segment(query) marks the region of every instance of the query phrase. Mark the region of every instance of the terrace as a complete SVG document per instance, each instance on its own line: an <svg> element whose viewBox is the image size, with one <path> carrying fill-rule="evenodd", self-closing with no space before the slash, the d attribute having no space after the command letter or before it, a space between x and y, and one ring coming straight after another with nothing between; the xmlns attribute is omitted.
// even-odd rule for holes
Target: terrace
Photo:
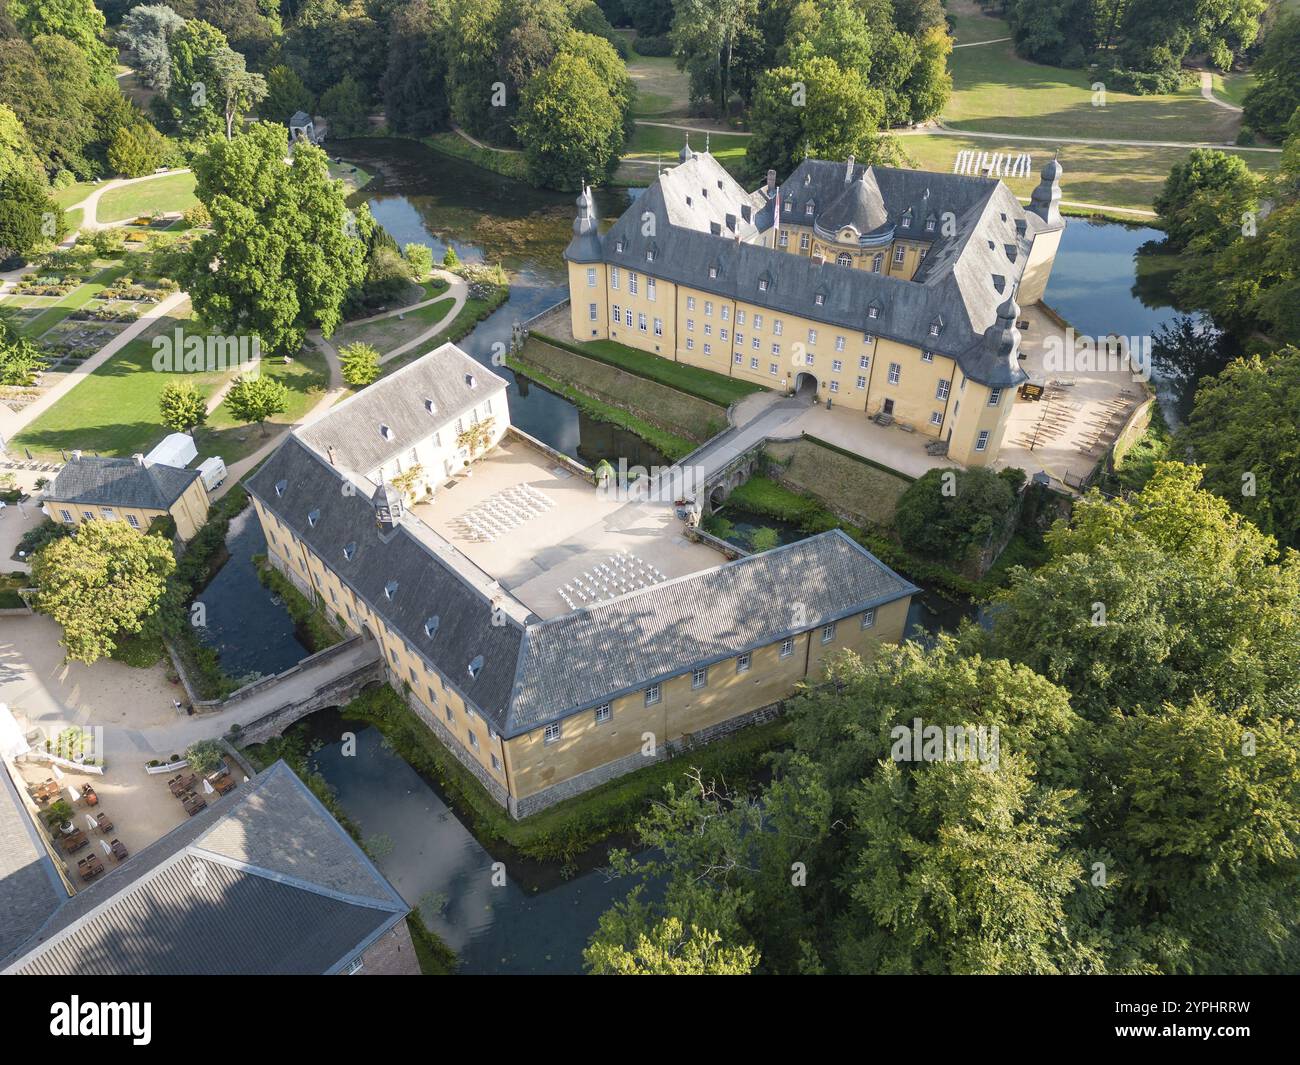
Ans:
<svg viewBox="0 0 1300 1065"><path fill-rule="evenodd" d="M725 559L713 548L688 541L671 503L629 501L615 486L603 491L546 452L513 435L473 466L471 475L460 477L440 489L432 501L416 504L410 512L538 616L549 619L597 601L721 564ZM511 501L532 499L532 507Z"/></svg>

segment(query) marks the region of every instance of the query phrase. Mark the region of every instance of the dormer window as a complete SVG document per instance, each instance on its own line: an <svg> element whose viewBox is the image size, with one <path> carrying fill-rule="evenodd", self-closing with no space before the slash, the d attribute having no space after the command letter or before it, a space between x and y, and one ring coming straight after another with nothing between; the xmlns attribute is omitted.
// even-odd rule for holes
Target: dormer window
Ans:
<svg viewBox="0 0 1300 1065"><path fill-rule="evenodd" d="M357 549L357 545L355 541L353 541L344 546L343 552L345 560L351 560L355 555Z"/></svg>
<svg viewBox="0 0 1300 1065"><path fill-rule="evenodd" d="M380 429L381 436L387 440L392 440L395 435L391 427L386 424L381 424Z"/></svg>
<svg viewBox="0 0 1300 1065"><path fill-rule="evenodd" d="M877 319L879 316L880 309L878 305L873 304L868 307L867 313L869 318L873 319Z"/></svg>
<svg viewBox="0 0 1300 1065"><path fill-rule="evenodd" d="M424 630L427 637L433 637L438 629L440 623L440 619L438 615L433 615L424 621Z"/></svg>
<svg viewBox="0 0 1300 1065"><path fill-rule="evenodd" d="M716 279L718 275L718 269L716 265L711 265L709 268L709 277L712 279Z"/></svg>
<svg viewBox="0 0 1300 1065"><path fill-rule="evenodd" d="M824 305L825 301L825 295L822 293L816 293L815 296L815 304L819 306Z"/></svg>
<svg viewBox="0 0 1300 1065"><path fill-rule="evenodd" d="M385 595L389 600L393 599L399 583L395 580L389 580L385 586Z"/></svg>
<svg viewBox="0 0 1300 1065"><path fill-rule="evenodd" d="M691 206L693 203L692 197L688 195L686 197L686 202L687 206Z"/></svg>
<svg viewBox="0 0 1300 1065"><path fill-rule="evenodd" d="M624 251L625 243L621 238L616 241L616 251L620 253Z"/></svg>
<svg viewBox="0 0 1300 1065"><path fill-rule="evenodd" d="M769 283L767 278L760 278L758 282L758 287L760 291L767 291Z"/></svg>
<svg viewBox="0 0 1300 1065"><path fill-rule="evenodd" d="M274 487L277 497L282 497L287 488L287 480L282 479L276 483Z"/></svg>
<svg viewBox="0 0 1300 1065"><path fill-rule="evenodd" d="M811 170L805 173L804 183L805 187L809 186L811 183Z"/></svg>
<svg viewBox="0 0 1300 1065"><path fill-rule="evenodd" d="M437 412L437 408L435 402L432 398L426 398L424 401L424 407L428 413L433 414Z"/></svg>
<svg viewBox="0 0 1300 1065"><path fill-rule="evenodd" d="M907 229L910 228L912 219L910 215L904 215L901 221L901 228Z"/></svg>
<svg viewBox="0 0 1300 1065"><path fill-rule="evenodd" d="M942 321L937 319L931 322L929 328L929 336L939 336L942 329Z"/></svg>
<svg viewBox="0 0 1300 1065"><path fill-rule="evenodd" d="M648 249L646 252L646 260L652 263L655 259L655 253L653 249Z"/></svg>
<svg viewBox="0 0 1300 1065"><path fill-rule="evenodd" d="M474 374L466 372L464 376L464 381L467 387L474 389L478 386Z"/></svg>
<svg viewBox="0 0 1300 1065"><path fill-rule="evenodd" d="M476 678L482 670L484 663L484 659L482 655L478 655L468 664L468 671L471 679Z"/></svg>
<svg viewBox="0 0 1300 1065"><path fill-rule="evenodd" d="M788 214L792 212L793 208L793 201L787 199L784 205L784 212Z"/></svg>
<svg viewBox="0 0 1300 1065"><path fill-rule="evenodd" d="M806 217L812 217L814 210L814 203L811 201L805 205L804 213Z"/></svg>
<svg viewBox="0 0 1300 1065"><path fill-rule="evenodd" d="M936 221L933 217L926 219L925 228L927 232L933 232L936 227Z"/></svg>
<svg viewBox="0 0 1300 1065"><path fill-rule="evenodd" d="M317 524L320 517L320 513L319 509L315 509L308 513L308 520L309 526L314 528Z"/></svg>

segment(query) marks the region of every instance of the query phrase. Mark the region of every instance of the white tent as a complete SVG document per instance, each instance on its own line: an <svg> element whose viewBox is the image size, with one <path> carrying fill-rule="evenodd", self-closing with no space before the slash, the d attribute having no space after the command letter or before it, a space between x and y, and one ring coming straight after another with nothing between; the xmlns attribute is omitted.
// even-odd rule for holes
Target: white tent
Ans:
<svg viewBox="0 0 1300 1065"><path fill-rule="evenodd" d="M144 457L146 466L159 465L183 469L197 456L197 447L192 437L184 433L171 433Z"/></svg>

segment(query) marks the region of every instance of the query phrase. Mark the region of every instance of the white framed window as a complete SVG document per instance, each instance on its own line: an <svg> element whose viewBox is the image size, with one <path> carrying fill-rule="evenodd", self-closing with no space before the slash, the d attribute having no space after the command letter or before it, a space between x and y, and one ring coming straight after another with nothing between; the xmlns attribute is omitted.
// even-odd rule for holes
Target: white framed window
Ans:
<svg viewBox="0 0 1300 1065"><path fill-rule="evenodd" d="M831 393L838 393L839 389L839 381L832 379L829 383L828 388Z"/></svg>
<svg viewBox="0 0 1300 1065"><path fill-rule="evenodd" d="M1002 388L996 387L991 390L988 402L988 406L997 407L1000 402L1002 392Z"/></svg>
<svg viewBox="0 0 1300 1065"><path fill-rule="evenodd" d="M888 378L889 383L895 385L900 382L901 374L901 365L896 362L892 362L889 367Z"/></svg>
<svg viewBox="0 0 1300 1065"><path fill-rule="evenodd" d="M817 343L817 338L818 334L816 329L809 329L807 333L807 342L811 347Z"/></svg>
<svg viewBox="0 0 1300 1065"><path fill-rule="evenodd" d="M720 318L724 321L730 321L730 309L729 305L723 304L720 308Z"/></svg>
<svg viewBox="0 0 1300 1065"><path fill-rule="evenodd" d="M612 306L612 317L615 323L621 324L621 307L617 303Z"/></svg>
<svg viewBox="0 0 1300 1065"><path fill-rule="evenodd" d="M864 390L867 385L867 380L865 376L857 376L855 383L857 389Z"/></svg>
<svg viewBox="0 0 1300 1065"><path fill-rule="evenodd" d="M809 234L803 233L800 238L800 249L804 251L808 250L809 246Z"/></svg>
<svg viewBox="0 0 1300 1065"><path fill-rule="evenodd" d="M445 718L450 723L454 723L455 719L453 710L451 706L447 705L445 708Z"/></svg>
<svg viewBox="0 0 1300 1065"><path fill-rule="evenodd" d="M986 450L990 435L990 430L981 430L978 435L975 449L978 453Z"/></svg>
<svg viewBox="0 0 1300 1065"><path fill-rule="evenodd" d="M937 427L942 424L943 417L942 412L937 410L931 412L930 419L930 424Z"/></svg>
<svg viewBox="0 0 1300 1065"><path fill-rule="evenodd" d="M782 642L780 653L780 657L784 658L792 655L794 648L794 637L786 637Z"/></svg>
<svg viewBox="0 0 1300 1065"><path fill-rule="evenodd" d="M475 750L479 750L479 742L476 734L471 730L468 734L471 748Z"/></svg>
<svg viewBox="0 0 1300 1065"><path fill-rule="evenodd" d="M841 352L845 349L846 339L843 335L837 335L835 339L835 349L837 352Z"/></svg>
<svg viewBox="0 0 1300 1065"><path fill-rule="evenodd" d="M902 245L895 247L893 259L894 264L898 265L903 263L905 256L906 249Z"/></svg>
<svg viewBox="0 0 1300 1065"><path fill-rule="evenodd" d="M594 710L594 720L596 724L601 724L609 721L612 716L612 706L608 703L597 706Z"/></svg>
<svg viewBox="0 0 1300 1065"><path fill-rule="evenodd" d="M694 311L696 307L696 299L692 296L687 296L686 302L687 310Z"/></svg>
<svg viewBox="0 0 1300 1065"><path fill-rule="evenodd" d="M872 272L876 273L880 273L883 265L883 253L878 253L873 256L872 265Z"/></svg>
<svg viewBox="0 0 1300 1065"><path fill-rule="evenodd" d="M741 326L745 325L746 314L743 309L738 309L736 313L736 325Z"/></svg>
<svg viewBox="0 0 1300 1065"><path fill-rule="evenodd" d="M739 673L747 672L751 667L752 661L750 653L744 653L736 657L736 672Z"/></svg>
<svg viewBox="0 0 1300 1065"><path fill-rule="evenodd" d="M927 232L931 232L935 230L936 226L936 221L932 218L927 219L925 224L925 228Z"/></svg>
<svg viewBox="0 0 1300 1065"><path fill-rule="evenodd" d="M361 957L357 957L349 962L347 968L347 975L353 975L360 971L363 966L363 961Z"/></svg>
<svg viewBox="0 0 1300 1065"><path fill-rule="evenodd" d="M598 321L598 308L596 302L589 303L589 320L593 322Z"/></svg>
<svg viewBox="0 0 1300 1065"><path fill-rule="evenodd" d="M644 696L644 701L646 706L650 706L658 704L661 700L661 689L660 685L656 684L645 689Z"/></svg>
<svg viewBox="0 0 1300 1065"><path fill-rule="evenodd" d="M729 338L729 331L725 328L721 328L719 331L719 337L722 342L727 342Z"/></svg>
<svg viewBox="0 0 1300 1065"><path fill-rule="evenodd" d="M129 526L135 529L140 529L140 524L137 518L134 514L127 514L126 519Z"/></svg>
<svg viewBox="0 0 1300 1065"><path fill-rule="evenodd" d="M821 293L817 293L815 296L815 304L819 306L824 305L825 300L825 296Z"/></svg>
<svg viewBox="0 0 1300 1065"><path fill-rule="evenodd" d="M929 335L934 336L939 336L941 329L939 323L932 323L929 327Z"/></svg>
<svg viewBox="0 0 1300 1065"><path fill-rule="evenodd" d="M686 324L686 328L688 332L694 332L695 326L694 319L687 319Z"/></svg>
<svg viewBox="0 0 1300 1065"><path fill-rule="evenodd" d="M950 388L950 382L946 380L939 380L936 385L935 399L942 401L946 400L949 394Z"/></svg>
<svg viewBox="0 0 1300 1065"><path fill-rule="evenodd" d="M704 315L707 317L711 317L713 312L713 305L712 301L707 301L706 299L704 306Z"/></svg>
<svg viewBox="0 0 1300 1065"><path fill-rule="evenodd" d="M697 668L692 671L692 690L704 688L707 684L707 676L708 672L707 667L703 668Z"/></svg>
<svg viewBox="0 0 1300 1065"><path fill-rule="evenodd" d="M647 332L647 315L643 312L638 312L638 330L644 333Z"/></svg>
<svg viewBox="0 0 1300 1065"><path fill-rule="evenodd" d="M593 267L586 270L587 282L588 287L596 287L597 281L597 272Z"/></svg>
<svg viewBox="0 0 1300 1065"><path fill-rule="evenodd" d="M646 293L648 301L656 301L657 297L657 292L656 279L653 277L647 277Z"/></svg>
<svg viewBox="0 0 1300 1065"><path fill-rule="evenodd" d="M763 326L763 316L756 313L753 317L753 328L757 331L761 330Z"/></svg>
<svg viewBox="0 0 1300 1065"><path fill-rule="evenodd" d="M734 342L737 347L743 347L745 338L744 339L744 335L740 333L736 333Z"/></svg>
<svg viewBox="0 0 1300 1065"><path fill-rule="evenodd" d="M687 350L694 350L694 343L695 343L693 338L687 338L686 342L686 346Z"/></svg>
<svg viewBox="0 0 1300 1065"><path fill-rule="evenodd" d="M870 306L868 309L868 317L874 319L879 318L879 308L875 306Z"/></svg>
<svg viewBox="0 0 1300 1065"><path fill-rule="evenodd" d="M620 269L616 266L610 267L610 288L617 290L620 286Z"/></svg>
<svg viewBox="0 0 1300 1065"><path fill-rule="evenodd" d="M634 295L639 292L639 279L637 273L633 271L629 271L628 276L628 289L629 293Z"/></svg>
<svg viewBox="0 0 1300 1065"><path fill-rule="evenodd" d="M738 352L733 355L733 361L735 365L743 365L744 359L744 355Z"/></svg>
<svg viewBox="0 0 1300 1065"><path fill-rule="evenodd" d="M773 376L777 376L779 371L779 364L775 363L769 363L769 374Z"/></svg>
<svg viewBox="0 0 1300 1065"><path fill-rule="evenodd" d="M851 256L847 253L841 253L837 255L836 264L840 266L847 267L851 266L852 262Z"/></svg>
<svg viewBox="0 0 1300 1065"><path fill-rule="evenodd" d="M759 358L756 356L752 356L749 361L749 365L752 370L759 370Z"/></svg>
<svg viewBox="0 0 1300 1065"><path fill-rule="evenodd" d="M832 371L837 373L841 371L843 367L842 360L836 359L832 359Z"/></svg>
<svg viewBox="0 0 1300 1065"><path fill-rule="evenodd" d="M789 236L788 231L783 231L780 232L779 246L783 248L788 248L789 242ZM790 205L787 202L786 206L788 211Z"/></svg>
<svg viewBox="0 0 1300 1065"><path fill-rule="evenodd" d="M707 342L703 344L703 353L706 355L711 355L712 351L710 343Z"/></svg>
<svg viewBox="0 0 1300 1065"><path fill-rule="evenodd" d="M718 275L717 266L709 266L709 277L712 279L716 279Z"/></svg>
<svg viewBox="0 0 1300 1065"><path fill-rule="evenodd" d="M562 735L562 722L554 722L544 726L544 744L551 744L559 741Z"/></svg>
<svg viewBox="0 0 1300 1065"><path fill-rule="evenodd" d="M863 355L859 357L858 364L859 368L865 370L869 368L869 356Z"/></svg>
<svg viewBox="0 0 1300 1065"><path fill-rule="evenodd" d="M761 341L760 336L756 335L751 338L751 347L755 350L761 350Z"/></svg>
<svg viewBox="0 0 1300 1065"><path fill-rule="evenodd" d="M774 342L771 346L771 353L774 355L780 355L781 348L779 343Z"/></svg>
<svg viewBox="0 0 1300 1065"><path fill-rule="evenodd" d="M835 635L835 623L831 622L823 626L821 632L821 642L826 645L833 640Z"/></svg>
<svg viewBox="0 0 1300 1065"><path fill-rule="evenodd" d="M101 507L101 514L103 519L107 521L117 520L116 519L115 511L109 507Z"/></svg>
<svg viewBox="0 0 1300 1065"><path fill-rule="evenodd" d="M926 363L933 363L935 355L933 351L929 350L923 350L921 354L921 360Z"/></svg>
<svg viewBox="0 0 1300 1065"><path fill-rule="evenodd" d="M773 334L778 336L783 335L783 320L779 319L774 319L773 326Z"/></svg>
<svg viewBox="0 0 1300 1065"><path fill-rule="evenodd" d="M501 772L502 767L499 759L497 755L494 753L490 755L492 769L496 772Z"/></svg>
<svg viewBox="0 0 1300 1065"><path fill-rule="evenodd" d="M815 355L811 353L807 353L804 357L804 361L805 365L810 366L815 365Z"/></svg>
<svg viewBox="0 0 1300 1065"><path fill-rule="evenodd" d="M654 335L658 337L663 337L663 326L662 319L656 317L653 321L653 327Z"/></svg>

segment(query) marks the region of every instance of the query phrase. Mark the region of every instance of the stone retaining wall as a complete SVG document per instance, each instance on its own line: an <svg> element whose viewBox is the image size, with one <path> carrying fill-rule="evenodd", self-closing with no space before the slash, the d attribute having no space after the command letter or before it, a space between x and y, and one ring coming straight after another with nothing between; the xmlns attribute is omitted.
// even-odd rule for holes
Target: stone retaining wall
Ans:
<svg viewBox="0 0 1300 1065"><path fill-rule="evenodd" d="M461 744L430 709L423 704L413 691L405 690L407 704L425 725L429 727L443 746L469 771L495 801L503 807L509 808L509 797L504 786L489 773L486 768L467 752ZM385 670L389 682L399 691L404 690L399 680L396 684L390 671Z"/></svg>

